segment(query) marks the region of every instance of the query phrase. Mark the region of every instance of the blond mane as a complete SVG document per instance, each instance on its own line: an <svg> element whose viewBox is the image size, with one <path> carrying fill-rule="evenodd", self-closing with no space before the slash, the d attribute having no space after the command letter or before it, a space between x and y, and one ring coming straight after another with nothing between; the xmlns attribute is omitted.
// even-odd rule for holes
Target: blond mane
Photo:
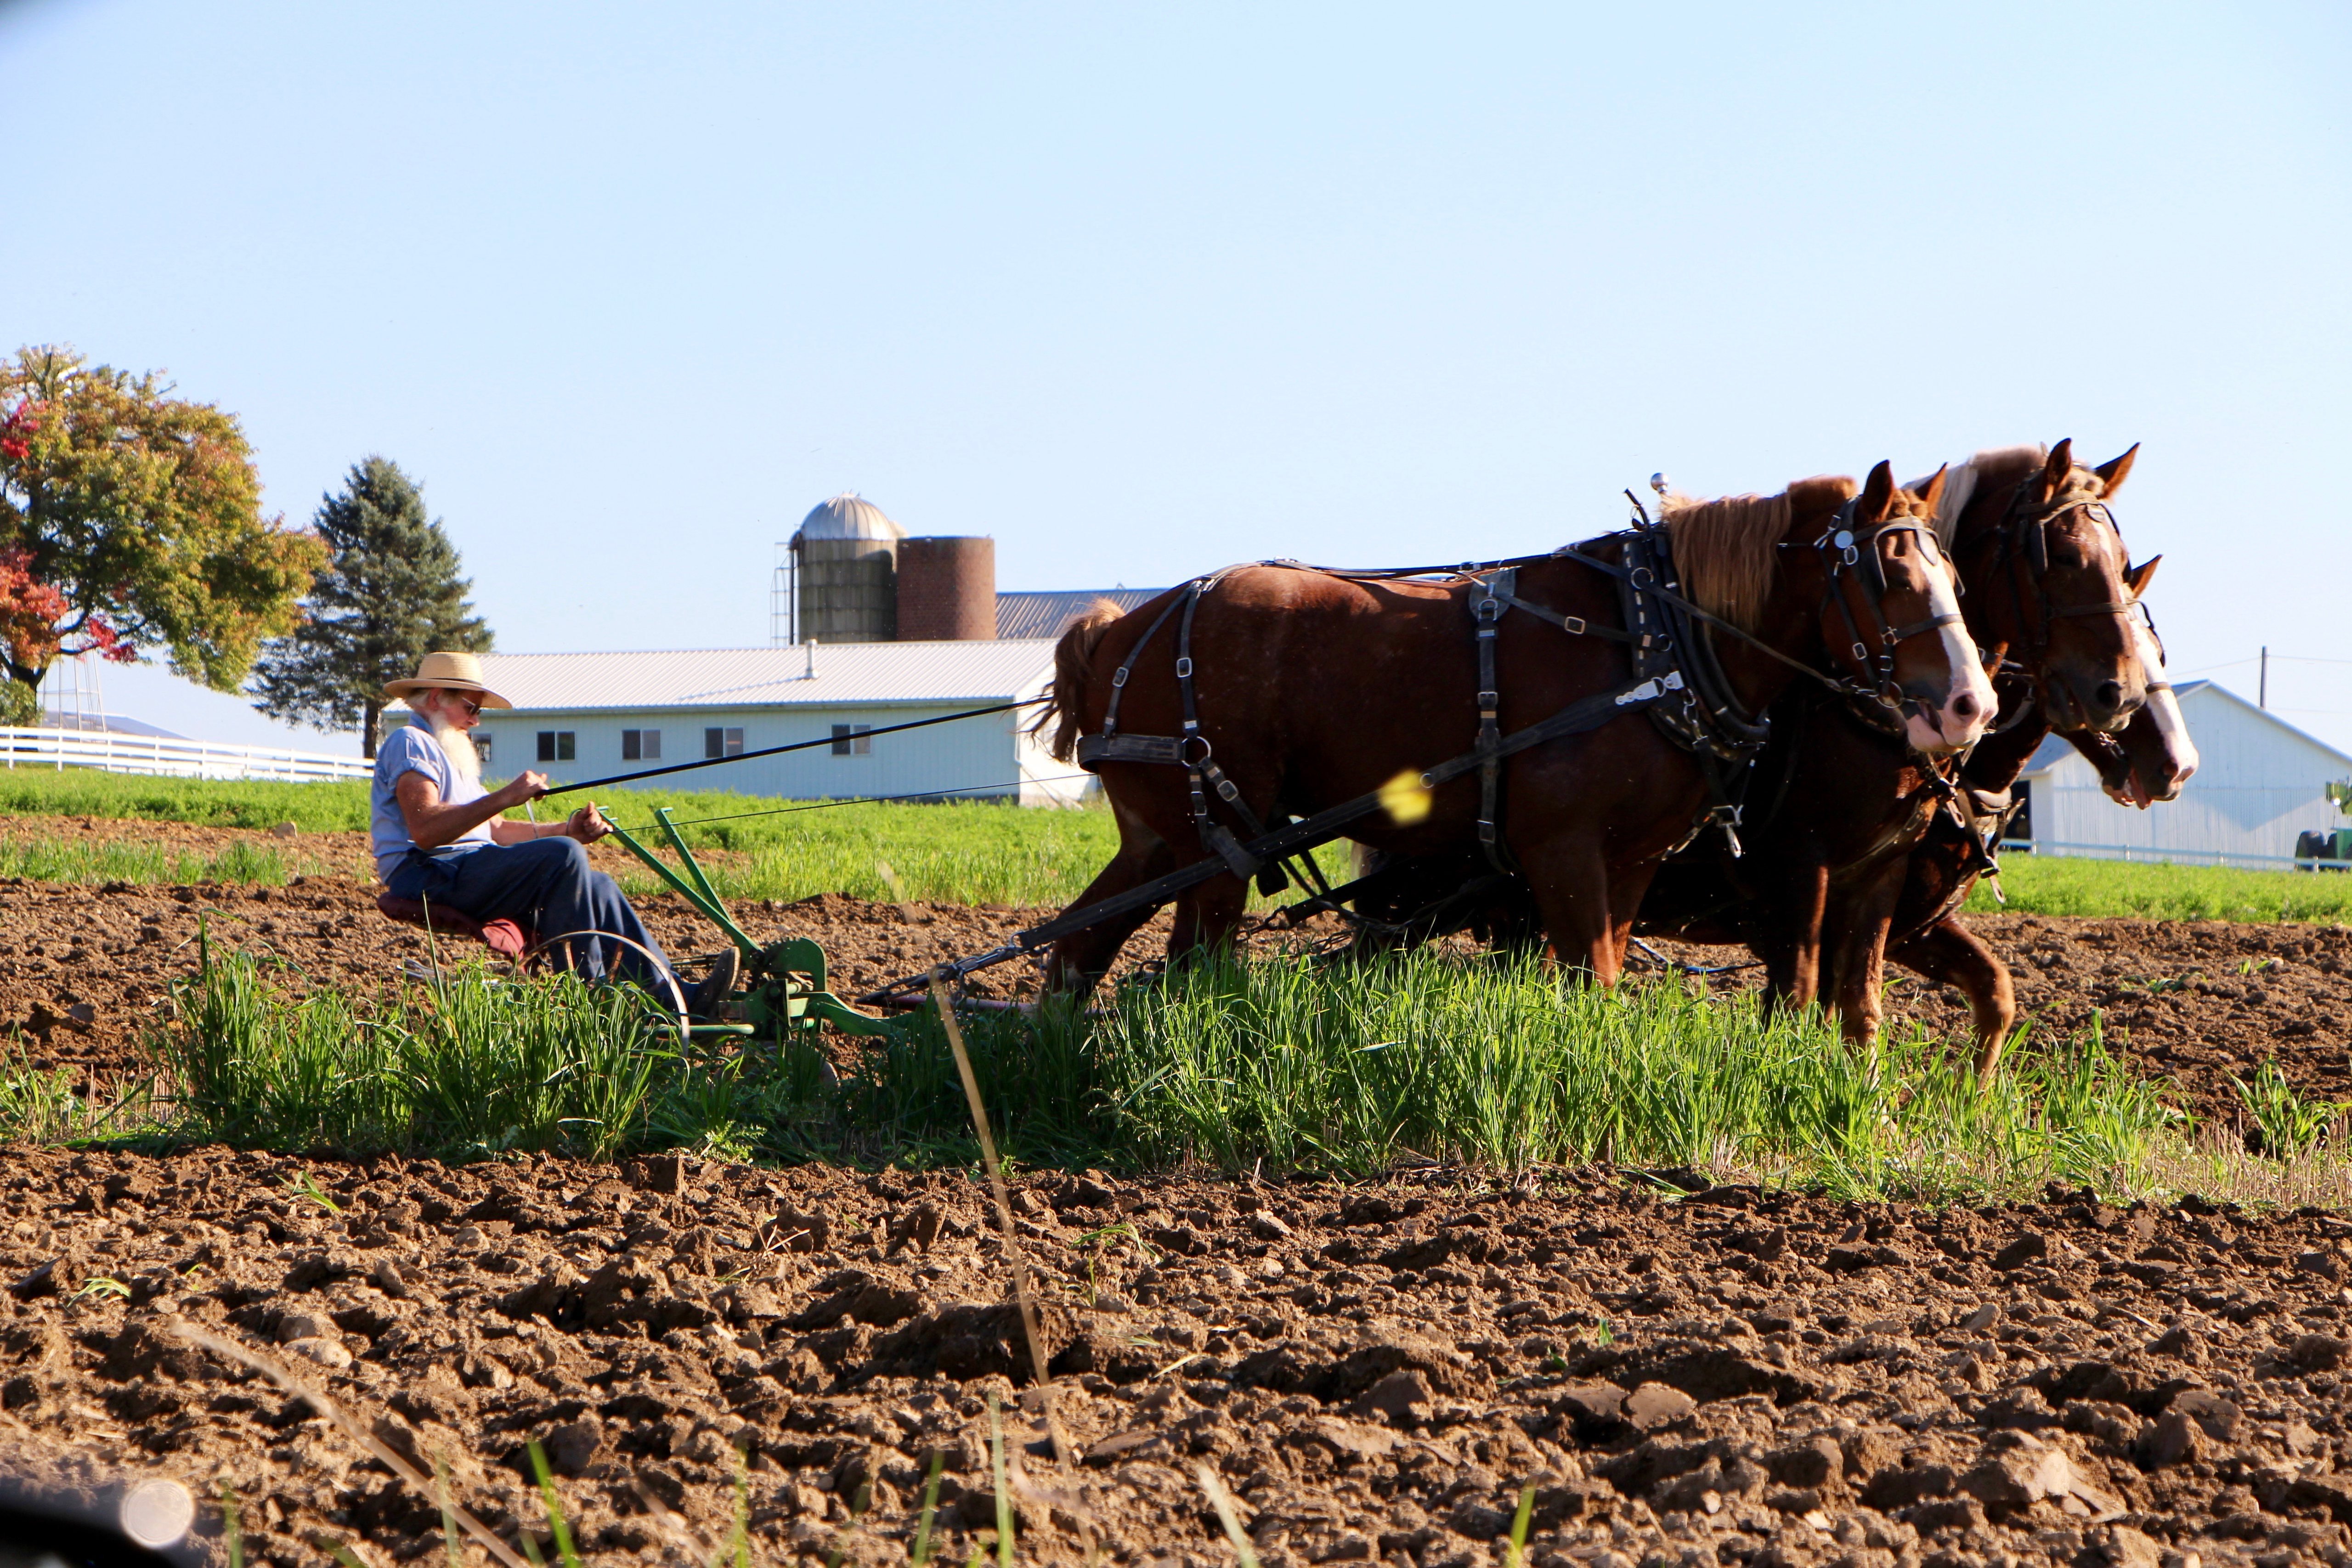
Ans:
<svg viewBox="0 0 2352 1568"><path fill-rule="evenodd" d="M1939 542L1948 548L1953 544L1960 520L1977 492L2019 478L2042 466L2048 458L2048 447L2036 444L1982 449L1966 461L1948 469L1933 523ZM1915 489L1926 484L1926 479L1911 481L1905 489Z"/></svg>
<svg viewBox="0 0 2352 1568"><path fill-rule="evenodd" d="M1786 491L1771 496L1744 495L1706 501L1677 494L1665 497L1662 510L1685 592L1704 609L1752 631L1770 593L1776 571L1776 548L1791 524L1791 501Z"/></svg>

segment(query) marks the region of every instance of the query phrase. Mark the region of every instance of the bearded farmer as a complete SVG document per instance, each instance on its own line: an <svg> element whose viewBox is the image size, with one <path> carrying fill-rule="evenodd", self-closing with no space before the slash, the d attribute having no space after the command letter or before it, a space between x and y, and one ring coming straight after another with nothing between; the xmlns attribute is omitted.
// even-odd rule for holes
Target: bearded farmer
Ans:
<svg viewBox="0 0 2352 1568"><path fill-rule="evenodd" d="M549 794L547 776L530 770L487 794L479 779L479 755L469 736L484 708L510 709L511 703L483 685L478 659L462 651L425 654L415 676L387 684L384 698L404 700L412 710L410 722L386 738L376 759L372 787L373 843L379 875L392 895L453 910L478 921L510 918L553 938L578 931L604 934L574 937L568 943L572 967L592 981L613 975L644 985L668 1001L677 980L659 945L610 876L591 867L585 847L613 831L592 802L560 824L506 821L502 813ZM716 973L687 995L689 1011L705 1016L733 975Z"/></svg>

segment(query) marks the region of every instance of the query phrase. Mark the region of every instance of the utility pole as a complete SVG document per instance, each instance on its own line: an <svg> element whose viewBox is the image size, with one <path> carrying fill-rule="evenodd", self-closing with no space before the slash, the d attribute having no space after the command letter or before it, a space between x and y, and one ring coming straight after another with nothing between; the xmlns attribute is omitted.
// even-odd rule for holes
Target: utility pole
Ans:
<svg viewBox="0 0 2352 1568"><path fill-rule="evenodd" d="M2258 688L2258 707L2267 710L2267 684L2268 653L2267 646L2263 645L2261 649L2260 671Z"/></svg>

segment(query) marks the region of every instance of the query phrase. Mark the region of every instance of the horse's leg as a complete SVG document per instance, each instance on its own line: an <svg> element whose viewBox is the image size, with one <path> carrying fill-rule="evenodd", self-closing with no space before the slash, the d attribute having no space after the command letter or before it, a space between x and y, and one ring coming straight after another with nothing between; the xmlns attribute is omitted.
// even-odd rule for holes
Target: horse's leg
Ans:
<svg viewBox="0 0 2352 1568"><path fill-rule="evenodd" d="M1937 983L1956 985L1968 996L1978 1040L1977 1070L1980 1081L1990 1081L2018 1016L2012 980L2008 969L1981 939L1951 916L1936 926L1888 950L1895 961Z"/></svg>
<svg viewBox="0 0 2352 1568"><path fill-rule="evenodd" d="M1747 943L1764 963L1764 1006L1773 1011L1808 1006L1821 999L1821 928L1830 913L1830 867L1808 859L1770 882L1761 900L1761 917Z"/></svg>
<svg viewBox="0 0 2352 1568"><path fill-rule="evenodd" d="M1620 875L1608 889L1612 914L1610 942L1616 969L1622 973L1642 904L1656 871L1656 861L1645 863Z"/></svg>
<svg viewBox="0 0 2352 1568"><path fill-rule="evenodd" d="M1885 941L1908 865L1907 857L1895 857L1840 899L1830 924L1835 956L1832 966L1835 997L1843 1037L1852 1045L1866 1046L1876 1038L1883 1016L1882 995Z"/></svg>
<svg viewBox="0 0 2352 1568"><path fill-rule="evenodd" d="M1226 874L1186 891L1179 897L1168 946L1171 968L1185 961L1207 956L1232 939L1246 910L1248 883Z"/></svg>
<svg viewBox="0 0 2352 1568"><path fill-rule="evenodd" d="M1146 907L1061 938L1052 948L1046 973L1047 989L1066 992L1083 1002L1108 972L1123 945L1155 912ZM1167 843L1122 811L1118 814L1121 830L1120 850L1070 907L1074 909L1118 895L1177 868L1174 853Z"/></svg>
<svg viewBox="0 0 2352 1568"><path fill-rule="evenodd" d="M1612 918L1609 875L1599 834L1570 828L1528 844L1513 843L1549 939L1551 954L1564 966L1587 972L1602 985L1613 985L1619 973L1622 948L1617 938L1622 923Z"/></svg>

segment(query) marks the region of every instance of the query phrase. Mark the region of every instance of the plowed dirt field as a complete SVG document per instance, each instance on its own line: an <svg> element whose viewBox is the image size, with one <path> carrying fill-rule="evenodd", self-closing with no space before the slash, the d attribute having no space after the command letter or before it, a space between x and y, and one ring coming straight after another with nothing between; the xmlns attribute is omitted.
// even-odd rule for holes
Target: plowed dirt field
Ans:
<svg viewBox="0 0 2352 1568"><path fill-rule="evenodd" d="M42 1152L11 1160L0 1226L0 1452L94 1497L160 1469L202 1498L240 1498L249 1553L287 1565L321 1561L318 1542L359 1541L365 1562L428 1561L439 1549L439 1513L282 1386L190 1343L186 1325L275 1356L397 1451L447 1463L459 1500L509 1536L545 1526L523 1479L527 1440L541 1439L590 1559L709 1560L733 1516L737 1453L746 1455L750 1531L761 1560L903 1563L928 1466L942 1465L943 1561L961 1563L995 1521L986 1393L1005 1397L1021 1563L1231 1563L1194 1470L1205 1462L1233 1491L1264 1563L1494 1564L1520 1488L1535 1486L1532 1562L1545 1568L1646 1563L2278 1563L2343 1560L2352 1512L2345 1408L2347 1223L2315 1215L2258 1223L2206 1208L2115 1210L2081 1198L1984 1213L1848 1205L1729 1186L1664 1201L1593 1175L1503 1189L1445 1178L1375 1189L1069 1175L1022 1183L1019 1226L1039 1276L1067 1464L1019 1396L1029 1376L984 1192L963 1176L705 1166L665 1157L614 1170L548 1161L455 1170L389 1160L347 1169L205 1150L170 1158ZM198 1545L220 1556L211 1510Z"/></svg>
<svg viewBox="0 0 2352 1568"><path fill-rule="evenodd" d="M540 1439L589 1559L709 1563L744 1498L757 1560L904 1563L928 1466L942 1467L940 1562L963 1563L994 1530L987 1394L1003 1395L1020 1563L1233 1563L1195 1468L1229 1487L1262 1563L1496 1565L1520 1488L1532 1485L1534 1564L2264 1564L2352 1561L2346 1392L2352 1225L2323 1213L2257 1217L2203 1205L2116 1210L2080 1194L1986 1211L1852 1205L1734 1186L1664 1197L1657 1183L1592 1171L1500 1185L1452 1171L1370 1187L1063 1173L1025 1178L1017 1194L1068 1452L1057 1454L1033 1396L1001 1243L981 1188L961 1174L730 1167L665 1156L611 1168L538 1158L457 1168L391 1158L349 1166L204 1148L171 1155L9 1150L0 1165L0 1471L96 1504L159 1471L206 1501L189 1553L225 1562L217 1496L240 1500L248 1560L311 1564L340 1541L373 1565L439 1552L439 1511L278 1383L190 1340L186 1327L271 1357L396 1451L447 1463L457 1497L510 1539L546 1529L523 1455ZM2306 1090L2346 1096L2349 935L2336 929L1998 917L1979 922L2019 974L2021 1003L2049 1028L2074 1029L2103 1008L2112 1035L2205 1113L2228 1114L2228 1079L2272 1057ZM30 1054L104 1077L134 1070L171 979L191 968L197 932L279 956L288 984L393 985L422 938L383 921L352 867L278 889L0 886L0 1020L26 1026ZM739 910L753 931L820 940L845 992L998 942L1038 912L823 900ZM1958 999L1915 984L1896 988L1893 1015L1958 1030ZM654 899L648 916L675 953L709 946L684 907ZM1019 995L1035 976L1006 965L982 989Z"/></svg>

